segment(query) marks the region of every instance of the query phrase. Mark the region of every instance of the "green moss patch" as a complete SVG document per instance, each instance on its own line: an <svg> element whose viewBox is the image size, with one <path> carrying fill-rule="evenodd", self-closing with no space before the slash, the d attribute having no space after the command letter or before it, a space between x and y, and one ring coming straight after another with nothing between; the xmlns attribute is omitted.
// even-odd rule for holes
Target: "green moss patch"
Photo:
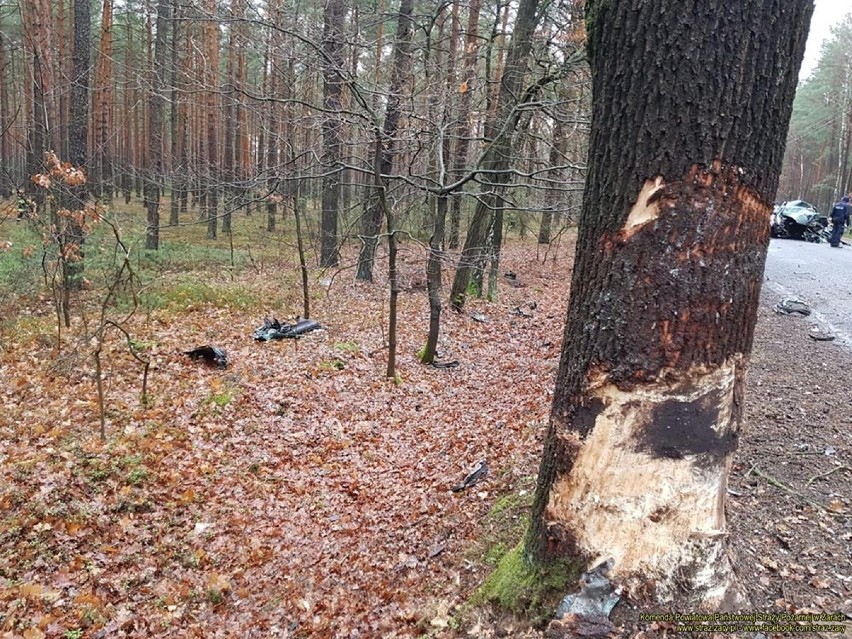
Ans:
<svg viewBox="0 0 852 639"><path fill-rule="evenodd" d="M507 611L514 613L523 613L529 617L541 615L554 606L558 600L579 577L581 571L579 567L565 562L556 562L545 565L535 565L524 556L524 542L522 541L502 556L493 572L475 594L472 600L473 605L492 603Z"/></svg>

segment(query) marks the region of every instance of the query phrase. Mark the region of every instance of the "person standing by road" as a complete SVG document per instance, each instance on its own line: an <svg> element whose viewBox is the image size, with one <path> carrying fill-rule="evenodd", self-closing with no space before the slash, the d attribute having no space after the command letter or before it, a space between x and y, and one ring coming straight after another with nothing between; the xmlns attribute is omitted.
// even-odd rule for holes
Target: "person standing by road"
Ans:
<svg viewBox="0 0 852 639"><path fill-rule="evenodd" d="M849 197L848 195L841 198L839 202L835 204L831 212L832 230L830 241L831 247L839 247L845 226L849 221Z"/></svg>

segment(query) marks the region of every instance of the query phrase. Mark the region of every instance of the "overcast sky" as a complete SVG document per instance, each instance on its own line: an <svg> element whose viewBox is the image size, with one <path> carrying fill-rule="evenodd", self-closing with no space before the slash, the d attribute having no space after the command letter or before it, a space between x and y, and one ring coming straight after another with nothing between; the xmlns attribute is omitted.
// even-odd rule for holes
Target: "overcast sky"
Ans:
<svg viewBox="0 0 852 639"><path fill-rule="evenodd" d="M799 78L806 78L818 63L822 41L830 37L830 28L841 22L846 15L852 12L852 0L815 0L815 9L811 24L810 31L805 54Z"/></svg>

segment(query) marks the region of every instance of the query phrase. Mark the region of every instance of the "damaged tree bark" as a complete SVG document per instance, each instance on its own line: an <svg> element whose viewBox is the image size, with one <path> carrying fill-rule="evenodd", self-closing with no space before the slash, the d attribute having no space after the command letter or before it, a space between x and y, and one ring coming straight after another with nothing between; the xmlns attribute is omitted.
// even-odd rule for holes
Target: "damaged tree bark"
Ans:
<svg viewBox="0 0 852 639"><path fill-rule="evenodd" d="M812 8L811 0L712 0L699 4L651 0L638 4L612 0L588 0L587 9L588 48L593 78L593 113L588 174L560 366L526 549L527 559L569 558L583 563L614 558L613 578L645 591L653 583L653 596L662 602L689 591L697 606L712 608L734 605L739 595L725 548L725 487L741 424L744 386L769 235L769 217L781 167L787 128Z"/></svg>

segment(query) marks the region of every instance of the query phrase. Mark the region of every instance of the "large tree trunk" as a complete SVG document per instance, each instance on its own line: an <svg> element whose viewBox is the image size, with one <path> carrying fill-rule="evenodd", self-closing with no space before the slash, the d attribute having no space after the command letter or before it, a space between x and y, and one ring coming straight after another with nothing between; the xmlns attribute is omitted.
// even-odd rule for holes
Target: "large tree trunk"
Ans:
<svg viewBox="0 0 852 639"><path fill-rule="evenodd" d="M241 0L237 3L238 13L238 21L235 27L237 31L237 60L236 79L237 97L235 110L236 124L235 140L236 188L237 211L244 210L247 216L251 214L248 185L250 175L254 173L253 159L250 142L250 133L248 121L248 110L244 93L247 87L247 74L246 53L247 39L246 26L243 21L246 17L246 3Z"/></svg>
<svg viewBox="0 0 852 639"><path fill-rule="evenodd" d="M323 104L325 111L322 124L323 138L323 168L325 172L322 183L321 252L320 265L324 267L336 266L339 260L338 251L338 224L341 181L340 167L341 159L341 137L342 119L340 113L343 82L341 75L344 63L343 34L345 7L342 0L326 0L323 40L324 62L323 66L324 98Z"/></svg>
<svg viewBox="0 0 852 639"><path fill-rule="evenodd" d="M44 171L43 152L53 147L50 132L55 123L52 120L52 110L49 105L49 98L53 89L53 65L52 60L53 50L49 43L52 28L50 7L43 0L25 3L22 8L22 17L24 26L25 43L32 56L32 75L28 74L31 88L29 103L30 109L27 130L27 154L26 158L27 190L39 213L44 201L44 193L29 178Z"/></svg>
<svg viewBox="0 0 852 639"><path fill-rule="evenodd" d="M90 47L91 43L90 24L90 2L74 0L74 37L70 111L71 122L68 129L69 162L78 167L86 166L88 159L87 147L88 139ZM85 204L85 190L74 191L78 199L75 210L81 210Z"/></svg>
<svg viewBox="0 0 852 639"><path fill-rule="evenodd" d="M181 60L180 41L182 32L179 12L180 6L179 0L171 0L171 8L173 20L172 29L171 62L169 73L171 80L171 119L170 123L171 187L169 226L178 226L180 216L180 205L187 186L186 173L188 169L187 162L186 105L182 92L178 89L184 84L184 77L181 73Z"/></svg>
<svg viewBox="0 0 852 639"><path fill-rule="evenodd" d="M277 102L269 101L265 106L265 144L259 144L266 178L267 194L266 201L267 223L267 231L272 232L276 229L277 206L279 197L274 194L278 188L278 154L280 141ZM279 70L271 63L281 55L276 29L270 29L265 54L264 67L266 71L266 86L267 94L271 96L277 96ZM267 5L269 14L276 22L281 19L277 0L268 0Z"/></svg>
<svg viewBox="0 0 852 639"><path fill-rule="evenodd" d="M231 22L229 33L229 44L227 48L228 54L226 66L226 80L227 92L222 99L224 108L223 153L223 165L222 170L224 181L224 208L222 216L222 232L227 235L231 234L233 213L238 207L237 182L238 153L239 142L237 133L239 116L238 101L236 93L239 89L237 68L238 64L237 59L239 44L238 24L235 20L240 11L236 0L231 0L230 4Z"/></svg>
<svg viewBox="0 0 852 639"><path fill-rule="evenodd" d="M769 235L768 220L778 182L788 123L812 8L810 0L714 0L698 5L649 0L641 4L595 0L588 3L589 50L593 79L593 113L590 161L560 365L527 546L528 557L614 558L617 579L655 581L657 598L668 599L684 588L704 607L731 606L737 593L725 545L726 484L743 413L743 392Z"/></svg>
<svg viewBox="0 0 852 639"><path fill-rule="evenodd" d="M500 254L504 240L504 231L503 224L506 201L500 194L497 201L497 207L493 215L493 220L491 232L489 238L489 249L491 265L489 271L487 297L488 302L495 302L497 299L497 293L499 277Z"/></svg>
<svg viewBox="0 0 852 639"><path fill-rule="evenodd" d="M112 0L104 0L101 15L101 32L97 57L92 105L92 147L90 191L96 198L111 201L112 186L107 183L110 172L109 168L111 160L109 150L112 144L109 128L110 122L110 109L112 98ZM127 47L132 46L128 40Z"/></svg>
<svg viewBox="0 0 852 639"><path fill-rule="evenodd" d="M73 28L73 20L69 15L66 20L66 2L62 1L56 3L55 26L55 36L57 51L57 73L59 78L71 78L73 74L73 33L69 34L69 30ZM68 128L70 121L70 95L73 90L73 86L61 86L58 97L58 129L60 145L58 149L60 157L64 159L70 158ZM68 9L73 12L73 2L68 2ZM68 46L70 42L72 49L72 55L68 55Z"/></svg>
<svg viewBox="0 0 852 639"><path fill-rule="evenodd" d="M437 354L437 348L440 331L442 272L443 249L449 200L446 194L433 196L430 208L432 212L432 233L429 243L429 250L426 268L429 309L429 330L426 344L420 358L423 364L433 364ZM445 134L448 124L447 120L453 109L452 96L456 89L457 78L456 73L457 44L459 37L459 2L455 0L452 5L450 17L450 39L447 53L446 74L447 97L441 116L435 156L438 183L444 185L447 179L447 167L450 159L449 142ZM437 88L438 83L433 83L436 89L431 101L435 105L440 104ZM444 66L439 51L436 57L436 66L439 71ZM437 122L436 109L430 106L430 117Z"/></svg>
<svg viewBox="0 0 852 639"><path fill-rule="evenodd" d="M129 21L126 26L126 39L124 57L124 85L122 89L123 98L122 103L122 115L124 135L121 168L121 190L125 204L129 204L131 200L132 182L132 172L134 164L134 157L135 141L133 119L136 115L130 105L134 103L135 91L130 88L136 86L133 78L134 58L133 31L132 26ZM100 182L101 175L97 178Z"/></svg>
<svg viewBox="0 0 852 639"><path fill-rule="evenodd" d="M372 281L372 274L379 237L385 213L382 209L379 190L385 190L385 180L382 176L390 174L393 170L397 131L401 114L401 96L404 83L408 73L412 33L411 15L413 8L413 0L401 0L399 11L392 72L382 136L376 140L372 165L374 169L374 185L368 198L363 219L361 243L356 279L366 281Z"/></svg>

